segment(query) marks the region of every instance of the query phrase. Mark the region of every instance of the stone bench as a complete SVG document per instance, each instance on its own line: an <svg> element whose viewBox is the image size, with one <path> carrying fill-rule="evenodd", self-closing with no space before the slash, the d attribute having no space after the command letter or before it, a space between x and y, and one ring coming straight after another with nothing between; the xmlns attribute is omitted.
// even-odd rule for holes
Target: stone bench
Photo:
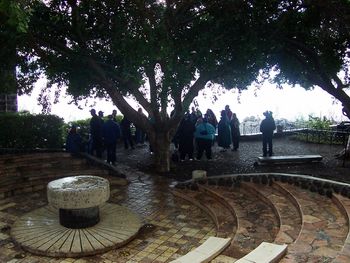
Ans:
<svg viewBox="0 0 350 263"><path fill-rule="evenodd" d="M292 155L282 156L284 155L280 156L262 157L258 157L258 163L261 164L267 164L286 163L303 163L314 162L318 162L322 161L323 157L320 155Z"/></svg>
<svg viewBox="0 0 350 263"><path fill-rule="evenodd" d="M209 237L203 244L191 251L185 255L173 261L170 262L172 263L197 263L208 262L210 261L222 252L231 242L231 238L230 238Z"/></svg>
<svg viewBox="0 0 350 263"><path fill-rule="evenodd" d="M280 245L266 242L262 242L260 245L248 254L236 261L234 262L237 263L272 263L279 262L282 257L286 254L287 250L287 245Z"/></svg>
<svg viewBox="0 0 350 263"><path fill-rule="evenodd" d="M93 226L99 222L99 206L105 203L109 198L110 194L109 181L101 177L95 176L84 175L78 176L66 177L50 182L47 187L47 193L48 203L53 207L59 210L60 224L68 228L84 228Z"/></svg>

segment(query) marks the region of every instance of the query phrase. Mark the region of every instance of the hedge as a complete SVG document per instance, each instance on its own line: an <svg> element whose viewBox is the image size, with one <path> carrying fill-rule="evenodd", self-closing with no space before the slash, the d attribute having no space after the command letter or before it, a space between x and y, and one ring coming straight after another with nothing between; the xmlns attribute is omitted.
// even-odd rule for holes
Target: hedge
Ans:
<svg viewBox="0 0 350 263"><path fill-rule="evenodd" d="M62 148L63 144L63 127L64 123L63 119L55 115L42 115L44 114L33 115L26 113L0 113L0 148L34 149L37 148Z"/></svg>

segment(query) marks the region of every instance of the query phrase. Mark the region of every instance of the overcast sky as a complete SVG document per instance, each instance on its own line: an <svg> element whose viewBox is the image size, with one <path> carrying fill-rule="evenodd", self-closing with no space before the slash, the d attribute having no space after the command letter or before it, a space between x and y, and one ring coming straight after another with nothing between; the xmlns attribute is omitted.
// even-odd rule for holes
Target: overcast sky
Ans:
<svg viewBox="0 0 350 263"><path fill-rule="evenodd" d="M203 113L210 107L219 118L221 110L228 104L234 113L235 112L240 120L248 116L258 116L263 119L262 113L267 110L273 111L275 119L284 118L293 120L301 116L307 117L310 113L318 117L326 116L339 120L345 120L341 113L341 104L337 102L326 92L319 88L312 91L307 91L300 87L291 88L287 86L282 90L278 89L274 86L266 83L259 91L252 88L239 94L236 90L231 91L227 91L219 97L217 101L213 103L209 90L202 91L196 99L198 102L199 108ZM111 113L116 107L110 101L102 100L90 100L79 103L84 109L80 109L73 104L69 105L70 99L61 94L60 103L52 105L52 109L51 113L58 115L68 121L83 119L90 117L89 111L93 106L97 111L102 110L107 115ZM30 96L25 95L18 97L19 110L26 110L32 113L41 113L41 106L37 105L37 98L39 94L39 88L35 88ZM44 82L39 82L37 86L44 85ZM136 108L138 107L137 103L131 104ZM203 94L207 94L206 99Z"/></svg>

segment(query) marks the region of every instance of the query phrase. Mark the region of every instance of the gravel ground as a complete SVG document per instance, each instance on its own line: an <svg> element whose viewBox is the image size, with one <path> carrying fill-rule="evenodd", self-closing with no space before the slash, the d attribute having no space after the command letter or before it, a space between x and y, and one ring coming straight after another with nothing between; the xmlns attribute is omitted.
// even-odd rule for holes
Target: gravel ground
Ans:
<svg viewBox="0 0 350 263"><path fill-rule="evenodd" d="M322 162L318 163L298 164L287 164L259 166L255 165L257 158L262 155L262 145L261 141L241 141L239 150L236 153L230 150L221 153L221 149L215 144L213 147L213 160L207 161L204 155L202 160L178 162L171 162L171 172L160 175L172 177L177 180L183 180L190 179L192 170L199 169L207 170L208 176L213 176L225 174L272 172L302 174L350 183L350 162L348 159L343 166L343 160L336 159L334 155L344 148L338 145L326 145L301 142L284 137L274 139L274 155L320 154L323 158ZM118 162L123 163L150 174L157 175L153 166L152 156L147 145L133 149L125 150L121 144L117 152Z"/></svg>

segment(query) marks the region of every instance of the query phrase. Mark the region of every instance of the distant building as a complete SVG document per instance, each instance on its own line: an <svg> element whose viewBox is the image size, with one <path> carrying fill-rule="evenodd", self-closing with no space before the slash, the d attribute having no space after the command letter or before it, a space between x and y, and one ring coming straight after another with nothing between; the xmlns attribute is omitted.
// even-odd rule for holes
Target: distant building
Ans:
<svg viewBox="0 0 350 263"><path fill-rule="evenodd" d="M0 112L16 112L18 111L17 94L0 94Z"/></svg>

